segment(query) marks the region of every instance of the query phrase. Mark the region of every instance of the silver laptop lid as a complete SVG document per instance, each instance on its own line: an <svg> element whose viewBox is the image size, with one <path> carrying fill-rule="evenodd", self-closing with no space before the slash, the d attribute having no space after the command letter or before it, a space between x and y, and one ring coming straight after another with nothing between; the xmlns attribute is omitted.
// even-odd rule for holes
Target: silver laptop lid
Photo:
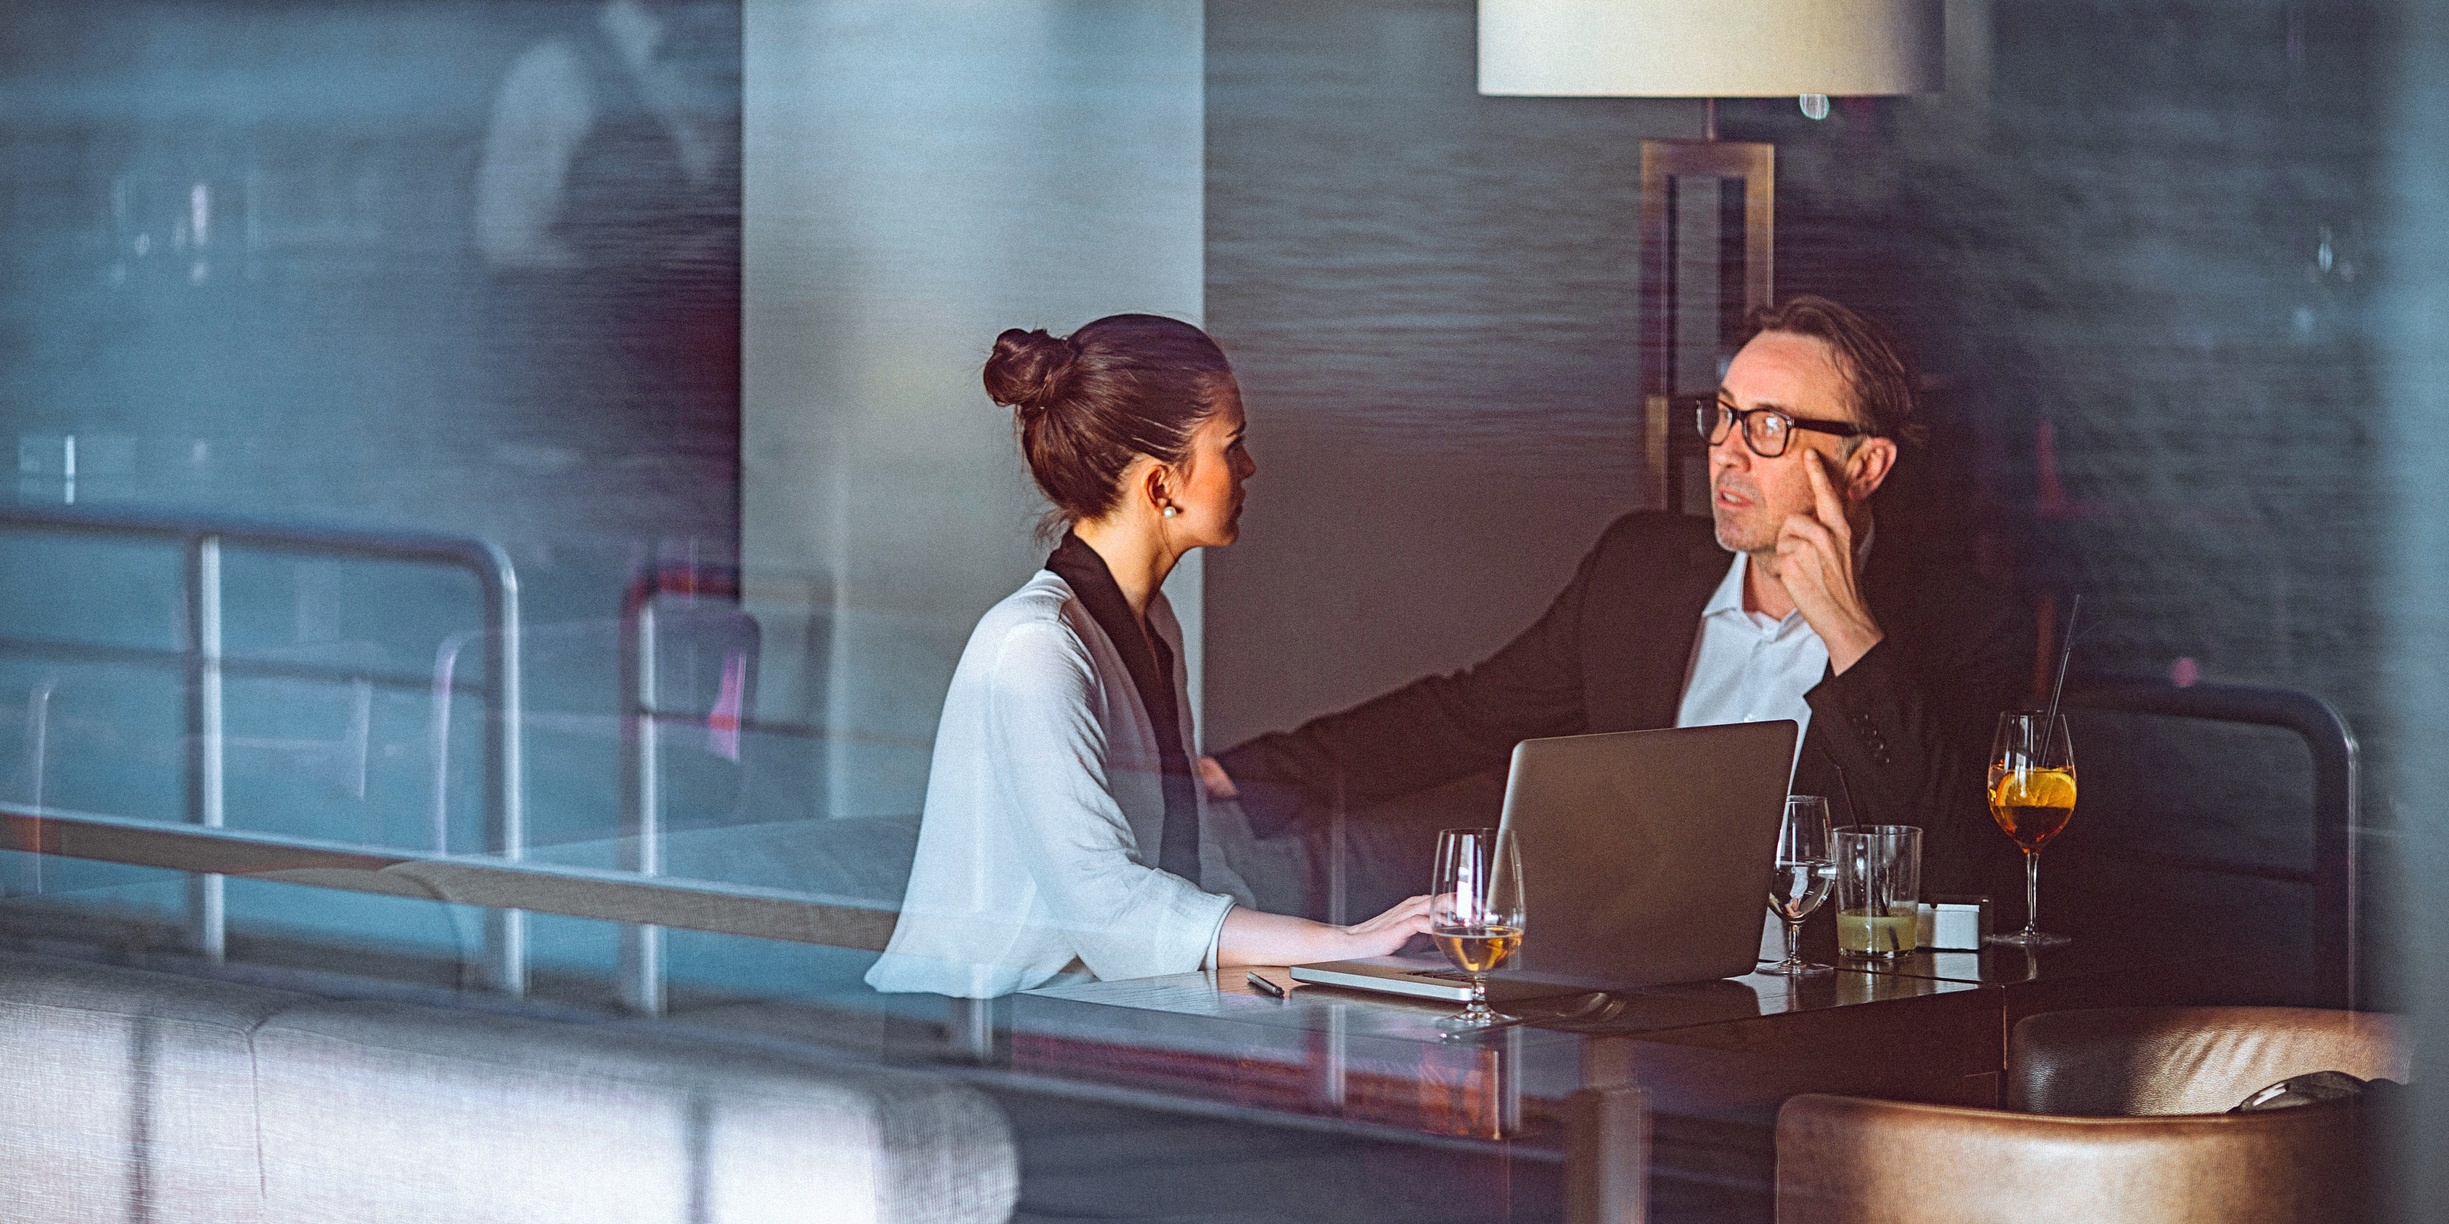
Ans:
<svg viewBox="0 0 2449 1224"><path fill-rule="evenodd" d="M1498 974L1623 987L1698 981L1748 973L1755 967L1780 821L1794 757L1797 723L1780 721L1708 727L1597 734L1523 741L1514 750L1501 821L1520 842L1528 916L1522 952Z"/></svg>

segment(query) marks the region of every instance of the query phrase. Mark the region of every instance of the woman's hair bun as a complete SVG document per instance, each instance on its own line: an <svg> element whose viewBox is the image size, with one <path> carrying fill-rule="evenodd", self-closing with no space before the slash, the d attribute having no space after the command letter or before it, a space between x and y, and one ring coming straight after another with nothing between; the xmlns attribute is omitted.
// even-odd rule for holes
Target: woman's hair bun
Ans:
<svg viewBox="0 0 2449 1224"><path fill-rule="evenodd" d="M1110 512L1121 501L1123 473L1142 455L1172 466L1187 461L1192 433L1219 409L1220 397L1232 387L1230 363L1214 341L1193 324L1164 316L1130 313L1097 318L1062 339L1041 330L1006 329L996 339L982 372L985 389L995 402L1016 409L1016 433L1032 475L1062 521L1085 522Z"/></svg>
<svg viewBox="0 0 2449 1224"><path fill-rule="evenodd" d="M1053 336L1041 329L1027 330L1013 328L1000 333L982 374L985 387L993 402L1031 412L1041 412L1062 398L1079 353L1079 347L1070 339Z"/></svg>

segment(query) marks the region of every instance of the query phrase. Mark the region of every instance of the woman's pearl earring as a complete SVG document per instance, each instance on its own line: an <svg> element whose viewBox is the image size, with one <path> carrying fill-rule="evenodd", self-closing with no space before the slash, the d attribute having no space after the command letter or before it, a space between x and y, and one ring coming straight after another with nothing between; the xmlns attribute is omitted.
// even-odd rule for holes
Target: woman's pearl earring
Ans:
<svg viewBox="0 0 2449 1224"><path fill-rule="evenodd" d="M1177 517L1178 512L1178 508L1171 505L1167 505L1161 511L1162 517L1169 518Z"/></svg>

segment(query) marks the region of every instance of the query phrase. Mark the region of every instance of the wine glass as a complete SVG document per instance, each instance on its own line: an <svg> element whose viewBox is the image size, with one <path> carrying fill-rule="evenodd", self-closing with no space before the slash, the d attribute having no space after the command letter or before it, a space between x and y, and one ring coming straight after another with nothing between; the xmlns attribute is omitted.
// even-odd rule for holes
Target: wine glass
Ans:
<svg viewBox="0 0 2449 1224"><path fill-rule="evenodd" d="M1988 771L1988 803L1995 822L2024 851L2026 868L2027 922L2019 932L1988 935L1986 942L2029 949L2061 947L2071 942L2068 936L2045 933L2037 928L2037 877L2039 853L2065 828L2076 803L2077 785L2071 746L2064 718L2034 713L2001 714Z"/></svg>
<svg viewBox="0 0 2449 1224"><path fill-rule="evenodd" d="M1506 1019L1487 1006L1485 974L1508 961L1521 946L1526 918L1518 850L1512 833L1488 828L1447 829L1439 833L1431 911L1431 939L1457 968L1469 977L1473 994L1465 1010L1439 1022L1448 1032L1468 1032Z"/></svg>
<svg viewBox="0 0 2449 1224"><path fill-rule="evenodd" d="M1833 967L1806 961L1798 951L1800 924L1823 903L1833 884L1834 872L1830 846L1831 828L1827 800L1818 796L1789 796L1778 838L1776 865L1769 897L1769 909L1784 922L1785 958L1759 971L1791 977L1811 976L1831 972Z"/></svg>

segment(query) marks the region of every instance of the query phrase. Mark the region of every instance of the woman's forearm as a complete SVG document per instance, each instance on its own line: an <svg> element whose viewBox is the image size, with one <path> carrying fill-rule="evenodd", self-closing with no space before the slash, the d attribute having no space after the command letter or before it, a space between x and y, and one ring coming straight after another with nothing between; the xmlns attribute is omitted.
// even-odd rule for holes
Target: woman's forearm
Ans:
<svg viewBox="0 0 2449 1224"><path fill-rule="evenodd" d="M1226 916L1218 945L1218 961L1222 967L1299 964L1345 957L1338 947L1345 939L1342 929L1299 917L1265 913L1237 905Z"/></svg>
<svg viewBox="0 0 2449 1224"><path fill-rule="evenodd" d="M1429 921L1428 897L1413 897L1366 921L1346 928L1286 915L1268 914L1237 905L1227 913L1218 942L1219 967L1301 964L1329 960L1393 954L1415 935L1427 932Z"/></svg>

